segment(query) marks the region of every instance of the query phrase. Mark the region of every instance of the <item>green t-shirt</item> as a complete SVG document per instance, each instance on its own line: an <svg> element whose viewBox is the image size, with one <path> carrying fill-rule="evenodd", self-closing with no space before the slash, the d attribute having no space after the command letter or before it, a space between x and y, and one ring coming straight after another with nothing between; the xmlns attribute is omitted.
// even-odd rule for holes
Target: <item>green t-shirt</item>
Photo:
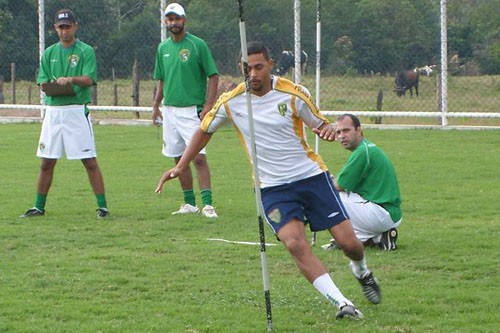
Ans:
<svg viewBox="0 0 500 333"><path fill-rule="evenodd" d="M384 152L377 146L364 138L359 145L350 155L347 162L339 173L336 180L337 184L347 191L357 193L365 199L380 205L384 207L390 214L393 221L396 222L400 220L402 216L401 206L401 199L397 177L393 164Z"/></svg>
<svg viewBox="0 0 500 333"><path fill-rule="evenodd" d="M40 64L40 68L37 80L37 84L54 81L60 77L88 76L92 79L95 85L97 81L97 63L94 49L89 45L77 39L74 44L68 48L64 48L59 42L48 47L43 53ZM54 106L75 104L80 105L84 105L91 102L91 96L92 92L91 87L81 87L77 85L73 85L73 89L77 95L73 96L45 96L45 104Z"/></svg>
<svg viewBox="0 0 500 333"><path fill-rule="evenodd" d="M178 42L173 41L171 37L159 44L156 56L154 75L154 79L163 81L163 104L171 106L184 107L195 105L201 107L205 103L207 86L207 77L218 74L218 71L214 60L206 42L199 38L187 32L185 38Z"/></svg>

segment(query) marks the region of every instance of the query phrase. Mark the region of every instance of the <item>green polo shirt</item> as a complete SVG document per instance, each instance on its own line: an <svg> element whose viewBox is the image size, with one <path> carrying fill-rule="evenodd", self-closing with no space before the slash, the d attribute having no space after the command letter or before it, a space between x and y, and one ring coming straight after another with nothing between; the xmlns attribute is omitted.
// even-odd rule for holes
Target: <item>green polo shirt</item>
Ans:
<svg viewBox="0 0 500 333"><path fill-rule="evenodd" d="M390 214L393 221L396 222L400 220L402 216L401 206L401 199L397 177L393 164L384 152L377 146L364 138L359 145L350 155L347 162L339 173L336 179L337 184L347 191L357 193L365 199L380 205L384 207Z"/></svg>
<svg viewBox="0 0 500 333"><path fill-rule="evenodd" d="M91 46L77 39L74 44L68 48L64 48L59 42L48 47L43 53L40 64L40 68L37 80L37 84L54 81L60 77L89 76L96 85L97 79L97 65L95 51ZM91 99L92 91L91 87L81 87L77 85L73 85L73 89L77 95L73 96L45 96L45 104L53 106L68 105L72 104L83 105L90 103Z"/></svg>
<svg viewBox="0 0 500 333"><path fill-rule="evenodd" d="M180 42L175 42L171 37L160 43L157 50L154 73L154 79L163 81L163 104L171 106L184 107L196 105L200 107L204 105L206 99L207 83L207 77L218 74L218 71L214 60L206 42L192 34L188 33Z"/></svg>

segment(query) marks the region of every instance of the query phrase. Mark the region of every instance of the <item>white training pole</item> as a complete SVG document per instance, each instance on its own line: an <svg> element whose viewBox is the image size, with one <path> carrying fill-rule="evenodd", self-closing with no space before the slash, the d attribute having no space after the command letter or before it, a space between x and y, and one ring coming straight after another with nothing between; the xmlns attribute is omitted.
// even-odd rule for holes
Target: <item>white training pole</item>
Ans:
<svg viewBox="0 0 500 333"><path fill-rule="evenodd" d="M320 110L320 79L321 75L320 68L321 70L320 62L321 56L320 58L321 50L321 0L317 0L317 12L316 35L316 84L315 88L316 90L316 94L315 99L316 105ZM319 137L315 135L315 153L319 153Z"/></svg>
<svg viewBox="0 0 500 333"><path fill-rule="evenodd" d="M317 12L316 35L316 87L315 85L316 92L315 101L319 111L320 108L320 80L321 72L320 74L321 65L320 67L321 41L321 0L317 0ZM315 153L319 153L319 138L316 134L315 139ZM314 246L316 245L317 233L313 232L312 234L311 245Z"/></svg>
<svg viewBox="0 0 500 333"><path fill-rule="evenodd" d="M294 68L294 83L299 84L301 80L301 54L300 19L300 0L294 0L294 37L295 41L294 46L294 51L295 55L294 60L295 63Z"/></svg>
<svg viewBox="0 0 500 333"><path fill-rule="evenodd" d="M446 0L442 0L440 5L441 9L441 77L440 75L441 81L441 126L446 128L447 124L447 119L448 105L447 100L448 96L447 91L447 5Z"/></svg>
<svg viewBox="0 0 500 333"><path fill-rule="evenodd" d="M268 332L273 331L269 283L269 277L267 261L264 225L264 214L262 204L260 188L260 180L258 170L258 164L256 151L254 125L252 105L251 100L249 76L246 30L243 15L243 0L238 0L239 10L239 22L242 62L244 71L246 90L246 96L248 116L252 162L254 182L254 189L256 201L261 249L261 262L263 283L266 307L267 327Z"/></svg>

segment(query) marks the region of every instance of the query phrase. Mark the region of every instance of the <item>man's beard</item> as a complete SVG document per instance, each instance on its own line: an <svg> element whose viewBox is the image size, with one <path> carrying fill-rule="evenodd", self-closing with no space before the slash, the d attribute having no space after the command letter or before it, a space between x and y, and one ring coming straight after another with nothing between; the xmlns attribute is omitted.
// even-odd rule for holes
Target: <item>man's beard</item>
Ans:
<svg viewBox="0 0 500 333"><path fill-rule="evenodd" d="M264 86L263 85L261 81L252 81L254 82L250 82L250 87L252 91L258 92L262 91Z"/></svg>
<svg viewBox="0 0 500 333"><path fill-rule="evenodd" d="M168 26L168 30L173 34L175 35L180 34L182 33L184 29L184 25L170 25L172 26Z"/></svg>

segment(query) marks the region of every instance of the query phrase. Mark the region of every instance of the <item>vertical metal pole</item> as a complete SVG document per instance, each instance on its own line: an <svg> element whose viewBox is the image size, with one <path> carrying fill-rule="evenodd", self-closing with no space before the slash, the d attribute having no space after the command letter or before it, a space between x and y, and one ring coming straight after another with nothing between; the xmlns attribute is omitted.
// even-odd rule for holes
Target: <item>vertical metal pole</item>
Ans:
<svg viewBox="0 0 500 333"><path fill-rule="evenodd" d="M315 90L316 88L315 101L319 111L320 107L320 80L321 74L320 70L321 70L320 62L321 56L320 58L321 50L321 0L317 0L317 12L316 35L316 83ZM315 134L315 153L319 153L319 137ZM317 233L313 231L311 241L311 245L314 246L316 245Z"/></svg>
<svg viewBox="0 0 500 333"><path fill-rule="evenodd" d="M165 20L165 15L164 15L167 5L167 0L161 0L160 3L160 31L161 41L162 41L166 40L167 36L167 28ZM157 128L157 136L159 140L160 138L160 126L156 126ZM158 87L155 83L155 89ZM163 104L163 98L162 100L162 106ZM156 95L156 90L155 92Z"/></svg>
<svg viewBox="0 0 500 333"><path fill-rule="evenodd" d="M40 61L43 53L45 49L45 4L44 0L39 0L38 3L38 7L39 29L39 63ZM40 113L40 117L43 118L44 116L44 94L40 89L40 106L41 104Z"/></svg>
<svg viewBox="0 0 500 333"><path fill-rule="evenodd" d="M447 0L441 0L440 4L441 10L441 69L441 126L446 128L447 124L448 101L447 80L448 71L447 69L448 65L447 52Z"/></svg>
<svg viewBox="0 0 500 333"><path fill-rule="evenodd" d="M164 41L167 37L165 18L164 14L166 7L166 0L161 0L160 5L160 18L161 36L161 41Z"/></svg>
<svg viewBox="0 0 500 333"><path fill-rule="evenodd" d="M316 83L315 90L316 88L315 102L319 110L320 108L320 87L321 67L320 63L321 57L321 0L317 0L317 12L316 35ZM315 152L318 153L319 151L319 137L315 135Z"/></svg>
<svg viewBox="0 0 500 333"><path fill-rule="evenodd" d="M267 332L272 332L273 328L269 281L269 276L267 260L264 225L264 220L265 216L262 204L258 166L257 152L256 148L253 111L251 101L251 97L249 75L248 54L247 45L246 30L243 12L243 0L238 0L239 12L239 23L242 63L244 71L246 90L246 100L247 108L250 139L252 166L254 181L254 190L255 194L258 219L261 254L261 263L266 310L267 328Z"/></svg>
<svg viewBox="0 0 500 333"><path fill-rule="evenodd" d="M301 47L300 24L300 0L294 0L294 32L295 40L294 51L295 55L294 78L295 84L299 84L301 79L301 72L300 67L301 61Z"/></svg>

